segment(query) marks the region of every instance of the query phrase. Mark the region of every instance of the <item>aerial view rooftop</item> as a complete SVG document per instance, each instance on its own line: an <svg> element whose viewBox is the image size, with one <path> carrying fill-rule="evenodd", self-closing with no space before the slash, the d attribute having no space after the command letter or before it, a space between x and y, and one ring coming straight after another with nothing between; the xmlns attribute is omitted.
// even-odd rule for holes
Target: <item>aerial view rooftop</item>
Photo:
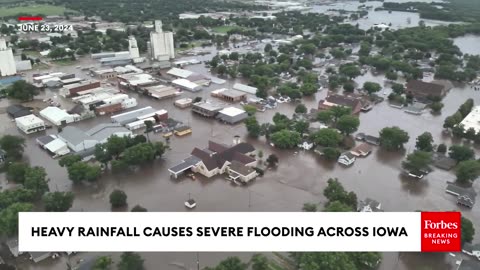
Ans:
<svg viewBox="0 0 480 270"><path fill-rule="evenodd" d="M163 0L118 1L68 0L38 1L0 0L0 269L58 270L63 269L161 269L260 270L264 269L339 270L480 270L480 204L475 203L480 188L480 91L480 0L302 0L288 1L266 0L227 1ZM462 253L357 252L233 253L220 252L198 253L172 253L18 252L18 212L73 212L373 212L458 211L462 213Z"/></svg>

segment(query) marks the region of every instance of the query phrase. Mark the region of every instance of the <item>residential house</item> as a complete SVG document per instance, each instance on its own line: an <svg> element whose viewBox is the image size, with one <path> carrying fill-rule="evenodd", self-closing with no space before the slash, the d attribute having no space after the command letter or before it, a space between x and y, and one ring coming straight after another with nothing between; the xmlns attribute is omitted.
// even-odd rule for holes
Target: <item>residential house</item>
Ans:
<svg viewBox="0 0 480 270"><path fill-rule="evenodd" d="M247 143L239 143L232 146L229 146L211 141L208 142L208 147L204 149L194 148L190 156L185 159L178 164L170 168L169 169L170 174L176 178L180 174L188 170L201 174L208 178L212 177L219 174L228 173L232 173L233 177L242 181L249 181L254 178L252 172L249 168L253 168L257 163L256 159L250 156L256 150L253 146ZM235 164L231 166L234 162Z"/></svg>
<svg viewBox="0 0 480 270"><path fill-rule="evenodd" d="M372 151L372 147L370 144L366 143L363 143L353 148L350 152L352 154L356 157L365 157L369 155Z"/></svg>
<svg viewBox="0 0 480 270"><path fill-rule="evenodd" d="M323 100L319 101L318 109L321 110L327 110L333 107L337 106L341 106L351 108L352 112L352 115L357 115L361 112L362 106L362 102L360 98L358 98L347 96L335 94L333 94L328 96Z"/></svg>
<svg viewBox="0 0 480 270"><path fill-rule="evenodd" d="M311 150L313 148L314 144L314 143L308 140L304 140L303 142L297 145L297 147L301 148L305 150Z"/></svg>
<svg viewBox="0 0 480 270"><path fill-rule="evenodd" d="M375 136L367 135L364 133L357 133L355 137L356 140L363 141L369 144L377 146L380 145L380 138Z"/></svg>
<svg viewBox="0 0 480 270"><path fill-rule="evenodd" d="M462 248L462 252L468 255L475 257L479 260L480 260L480 243L475 244L465 243Z"/></svg>
<svg viewBox="0 0 480 270"><path fill-rule="evenodd" d="M367 198L364 200L359 202L357 211L360 212L383 212L383 210L381 208L381 203L378 202L378 201L368 198Z"/></svg>
<svg viewBox="0 0 480 270"><path fill-rule="evenodd" d="M243 183L247 183L259 175L258 174L257 172L254 168L250 166L246 166L240 162L233 160L231 164L229 165L227 171L228 169L229 178L233 180L233 181L237 181L237 180Z"/></svg>
<svg viewBox="0 0 480 270"><path fill-rule="evenodd" d="M339 163L346 166L350 166L355 162L356 158L354 155L349 152L344 152L346 153L341 154L339 158L338 159L338 163Z"/></svg>
<svg viewBox="0 0 480 270"><path fill-rule="evenodd" d="M411 95L417 98L441 97L445 96L448 90L445 86L437 83L428 82L424 82L419 80L411 80L407 83L406 88L406 93Z"/></svg>
<svg viewBox="0 0 480 270"><path fill-rule="evenodd" d="M476 199L476 192L472 189L474 188L465 188L452 184L448 184L446 189L446 193L448 193L452 195L457 196L457 204L465 206L471 208L474 206Z"/></svg>

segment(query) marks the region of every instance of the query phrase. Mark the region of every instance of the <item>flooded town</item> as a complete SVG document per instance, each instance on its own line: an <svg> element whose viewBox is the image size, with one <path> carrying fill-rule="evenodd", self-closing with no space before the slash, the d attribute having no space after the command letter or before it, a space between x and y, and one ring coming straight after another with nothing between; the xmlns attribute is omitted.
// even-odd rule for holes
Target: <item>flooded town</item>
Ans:
<svg viewBox="0 0 480 270"><path fill-rule="evenodd" d="M5 12L0 11L0 160L0 268L37 270L84 269L296 269L463 270L480 269L480 206L474 202L480 185L476 180L480 174L480 31L480 2L468 1L391 0L379 1L232 1L181 5L169 0L144 0L139 4L144 10L137 14L117 5L109 12L105 2L86 1L81 8L75 1L64 0L52 6L40 4L0 3ZM198 253L112 253L18 252L17 213L26 211L117 212L139 211L158 212L298 212L302 211L365 212L461 211L462 215L462 253L368 253L369 258L357 259L355 254L325 253L335 266L322 264L321 257L284 253L242 253L220 252ZM19 20L24 14L40 17L42 25L71 26L71 31L22 31L22 25L40 22ZM355 194L355 201L332 199L326 192L331 187ZM149 16L157 5L170 5L169 14ZM227 260L246 263L241 267L220 266ZM61 13L51 13L53 6L62 6Z"/></svg>

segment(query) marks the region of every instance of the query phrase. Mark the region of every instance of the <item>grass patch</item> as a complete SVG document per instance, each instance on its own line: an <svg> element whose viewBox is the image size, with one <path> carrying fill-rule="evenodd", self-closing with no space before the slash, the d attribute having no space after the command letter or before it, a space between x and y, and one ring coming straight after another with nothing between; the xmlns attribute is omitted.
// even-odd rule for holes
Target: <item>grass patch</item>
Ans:
<svg viewBox="0 0 480 270"><path fill-rule="evenodd" d="M222 33L226 34L228 31L238 28L237 26L220 26L212 28L213 31L218 33Z"/></svg>
<svg viewBox="0 0 480 270"><path fill-rule="evenodd" d="M61 6L45 5L30 5L28 6L22 6L7 8L3 8L5 7L0 8L0 17L9 17L14 16L20 14L43 15L47 16L50 15L63 15L65 11L67 11L66 7Z"/></svg>

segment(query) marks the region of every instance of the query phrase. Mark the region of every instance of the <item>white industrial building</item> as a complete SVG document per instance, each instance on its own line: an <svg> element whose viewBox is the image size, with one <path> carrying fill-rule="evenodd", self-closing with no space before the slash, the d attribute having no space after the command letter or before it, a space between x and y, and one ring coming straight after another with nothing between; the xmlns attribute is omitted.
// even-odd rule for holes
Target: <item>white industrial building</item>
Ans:
<svg viewBox="0 0 480 270"><path fill-rule="evenodd" d="M193 72L188 70L177 68L172 68L166 73L169 75L179 78L187 79L189 77L194 74Z"/></svg>
<svg viewBox="0 0 480 270"><path fill-rule="evenodd" d="M255 95L258 89L258 88L253 87L246 85L238 83L236 83L233 85L233 89L239 91L254 95Z"/></svg>
<svg viewBox="0 0 480 270"><path fill-rule="evenodd" d="M192 92L196 92L201 90L202 89L201 86L195 83L185 79L177 79L172 81L172 84L185 90Z"/></svg>
<svg viewBox="0 0 480 270"><path fill-rule="evenodd" d="M32 114L17 118L16 117L15 122L18 128L26 134L29 134L45 130L45 123L43 120Z"/></svg>
<svg viewBox="0 0 480 270"><path fill-rule="evenodd" d="M160 61L167 61L171 59L175 58L174 44L173 33L171 32L164 32L162 28L162 22L159 20L155 20L155 29L150 33L150 37L151 55L153 59Z"/></svg>
<svg viewBox="0 0 480 270"><path fill-rule="evenodd" d="M68 124L79 120L80 118L81 117L77 114L70 114L63 110L57 107L50 106L40 111L40 116L41 116L53 124L57 126Z"/></svg>
<svg viewBox="0 0 480 270"><path fill-rule="evenodd" d="M470 130L468 129L473 128L477 134L478 133L480 132L480 106L477 106L472 109L472 110L463 120L460 124L461 125L462 125L465 131Z"/></svg>
<svg viewBox="0 0 480 270"><path fill-rule="evenodd" d="M140 56L138 47L137 42L134 36L129 36L128 43L129 41L129 47L130 57L133 59L139 58Z"/></svg>
<svg viewBox="0 0 480 270"><path fill-rule="evenodd" d="M217 118L221 121L230 124L235 124L244 120L248 117L248 114L244 110L234 107L228 107L219 111Z"/></svg>
<svg viewBox="0 0 480 270"><path fill-rule="evenodd" d="M0 39L0 77L5 76L9 76L14 75L17 73L15 60L14 59L12 49L8 47L7 46L5 39L1 38Z"/></svg>
<svg viewBox="0 0 480 270"><path fill-rule="evenodd" d="M132 132L119 124L111 123L106 124L100 124L87 131L83 131L78 128L70 126L65 127L62 132L58 134L58 137L67 144L70 149L75 152L80 152L92 148L96 145L100 143L105 143L111 136L115 135L121 137L128 136L132 136Z"/></svg>
<svg viewBox="0 0 480 270"><path fill-rule="evenodd" d="M70 151L66 143L62 140L58 138L48 143L43 146L47 151L55 157L62 156L67 154L71 152Z"/></svg>

